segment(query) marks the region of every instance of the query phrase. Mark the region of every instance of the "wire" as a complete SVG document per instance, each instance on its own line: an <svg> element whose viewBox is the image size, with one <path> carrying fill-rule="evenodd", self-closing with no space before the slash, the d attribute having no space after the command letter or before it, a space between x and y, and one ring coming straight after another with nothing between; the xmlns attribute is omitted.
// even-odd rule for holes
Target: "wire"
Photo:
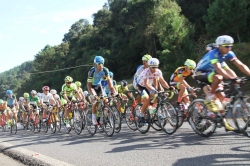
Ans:
<svg viewBox="0 0 250 166"><path fill-rule="evenodd" d="M71 67L59 69L53 70L44 71L29 73L27 73L14 76L0 76L0 78L5 77L5 78L8 77L16 77L29 74L29 75L33 75L43 73L47 73L56 72L64 70L68 70L73 68L77 68L85 66L94 66L92 65L86 64L88 65L82 65ZM6 74L8 72L7 70Z"/></svg>

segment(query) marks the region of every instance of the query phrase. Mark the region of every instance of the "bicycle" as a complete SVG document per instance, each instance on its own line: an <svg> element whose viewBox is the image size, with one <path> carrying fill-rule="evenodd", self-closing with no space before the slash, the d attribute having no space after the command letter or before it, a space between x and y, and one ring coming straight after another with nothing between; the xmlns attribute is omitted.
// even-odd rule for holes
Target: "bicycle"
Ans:
<svg viewBox="0 0 250 166"><path fill-rule="evenodd" d="M47 105L41 108L45 109L42 111L46 111L46 119L43 119L42 123L41 121L41 125L42 127L44 132L47 133L49 128L51 129L52 133L55 133L56 131L56 122L55 113L53 109L53 106L49 105Z"/></svg>
<svg viewBox="0 0 250 166"><path fill-rule="evenodd" d="M30 123L31 128L34 128L32 129L34 133L36 131L39 132L40 132L41 128L41 122L40 118L41 119L39 114L40 110L37 106L36 110L35 108L30 108L30 109L33 113L31 117L31 119L29 115L28 117L30 120L29 125Z"/></svg>
<svg viewBox="0 0 250 166"><path fill-rule="evenodd" d="M178 115L178 127L179 129L182 125L185 119L186 120L188 117L188 107L185 106L183 99L182 99L181 103L179 107L178 109L177 107ZM192 98L188 100L191 102L196 98L198 97L193 95L194 94L188 93L190 94L185 95L185 97L190 97ZM193 88L194 90L194 92L198 92L202 89L200 88Z"/></svg>
<svg viewBox="0 0 250 166"><path fill-rule="evenodd" d="M77 103L76 101L78 109L75 110L74 115L74 124L73 122L75 130L75 131L78 135L81 134L82 131L85 127L86 122L85 121L85 108L87 107L87 103L85 103L81 101L77 101Z"/></svg>
<svg viewBox="0 0 250 166"><path fill-rule="evenodd" d="M158 127L157 129L159 130L163 130L164 132L168 134L172 134L177 130L178 118L177 113L174 107L168 100L168 99L173 97L173 93L172 92L169 98L169 94L163 91L161 92L157 92L157 94L155 94L155 98L157 98L157 105L155 109L150 111L147 107L144 118L140 118L142 115L141 108L142 104L137 104L134 112L135 122L138 130L143 134L147 133L152 125L150 125L154 123L156 129L156 126ZM169 123L172 129L168 129L167 123L168 124ZM146 128L144 130L143 126L144 127Z"/></svg>
<svg viewBox="0 0 250 166"><path fill-rule="evenodd" d="M195 98L188 109L189 115L188 119L189 123L194 131L199 135L203 137L208 137L212 135L215 131L217 127L225 127L225 121L226 121L229 126L233 128L232 132L233 131L237 133L242 132L244 133L238 122L241 118L238 119L236 115L241 112L236 107L240 105L238 104L239 102L241 107L243 105L245 106L243 110L247 109L247 113L249 110L243 99L244 97L241 92L239 86L241 86L241 83L234 86L232 81L228 83L224 83L225 86L229 86L231 87L227 90L221 90L226 92L227 96L230 96L229 101L224 107L224 112L219 113L221 112L213 113L208 110L204 103L205 99L203 98ZM245 81L244 77L240 80ZM226 131L228 131L226 128Z"/></svg>
<svg viewBox="0 0 250 166"><path fill-rule="evenodd" d="M101 132L103 127L103 131L107 134L106 135L110 137L114 134L115 122L115 118L112 109L111 110L110 106L106 106L103 100L104 98L104 96L100 95L102 96L98 97L96 101L97 105L97 111L96 113L98 125L94 125L92 122L92 109L88 109L87 111L86 118L86 125L88 132L93 136L96 132L99 125ZM108 105L112 97L108 97ZM103 123L103 124L100 123L102 119Z"/></svg>
<svg viewBox="0 0 250 166"><path fill-rule="evenodd" d="M10 114L10 120L9 118L10 124L10 133L16 134L17 132L17 126L16 119L13 112L12 111L11 109Z"/></svg>

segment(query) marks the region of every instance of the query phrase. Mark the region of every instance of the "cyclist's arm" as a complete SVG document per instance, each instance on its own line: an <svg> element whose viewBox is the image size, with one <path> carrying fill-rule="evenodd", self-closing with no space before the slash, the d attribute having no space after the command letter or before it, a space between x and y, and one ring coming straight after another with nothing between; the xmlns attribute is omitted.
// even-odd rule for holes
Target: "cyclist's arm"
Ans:
<svg viewBox="0 0 250 166"><path fill-rule="evenodd" d="M161 84L164 88L169 89L170 87L163 77L159 77L159 80Z"/></svg>
<svg viewBox="0 0 250 166"><path fill-rule="evenodd" d="M233 64L240 70L245 74L248 75L250 75L250 69L238 59L237 59L233 61Z"/></svg>
<svg viewBox="0 0 250 166"><path fill-rule="evenodd" d="M185 79L182 75L178 75L179 78L181 83L187 88L191 88L189 84L185 81Z"/></svg>
<svg viewBox="0 0 250 166"><path fill-rule="evenodd" d="M95 91L92 87L92 82L87 82L87 86L88 90L91 94L92 95L94 96L97 95Z"/></svg>
<svg viewBox="0 0 250 166"><path fill-rule="evenodd" d="M111 93L116 94L117 93L113 85L113 83L109 77L107 80L109 88L111 92Z"/></svg>
<svg viewBox="0 0 250 166"><path fill-rule="evenodd" d="M233 77L227 73L225 69L223 69L220 63L213 63L213 67L214 66L217 73L221 75L225 78L228 79L232 79L236 77Z"/></svg>
<svg viewBox="0 0 250 166"><path fill-rule="evenodd" d="M149 84L149 82L148 78L144 78L144 84L145 86L149 91L156 90L153 86ZM156 78L155 77L155 79L156 79Z"/></svg>

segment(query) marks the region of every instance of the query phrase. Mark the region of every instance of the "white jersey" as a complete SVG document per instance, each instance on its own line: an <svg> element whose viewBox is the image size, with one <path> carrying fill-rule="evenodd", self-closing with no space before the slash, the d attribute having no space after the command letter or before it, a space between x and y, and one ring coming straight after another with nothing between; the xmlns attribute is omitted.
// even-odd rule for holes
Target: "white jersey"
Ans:
<svg viewBox="0 0 250 166"><path fill-rule="evenodd" d="M133 83L134 88L136 89L138 83L137 79L142 71L144 70L144 65L140 65L140 67L139 65L134 76Z"/></svg>
<svg viewBox="0 0 250 166"><path fill-rule="evenodd" d="M50 93L49 92L46 96L44 93L42 93L40 99L42 102L50 102L50 101L53 97L54 96Z"/></svg>
<svg viewBox="0 0 250 166"><path fill-rule="evenodd" d="M148 83L151 85L152 85L155 78L159 78L162 77L162 73L160 69L157 68L155 73L151 73L150 68L147 68L142 71L137 79L139 85L145 87L144 80L147 79L148 79Z"/></svg>

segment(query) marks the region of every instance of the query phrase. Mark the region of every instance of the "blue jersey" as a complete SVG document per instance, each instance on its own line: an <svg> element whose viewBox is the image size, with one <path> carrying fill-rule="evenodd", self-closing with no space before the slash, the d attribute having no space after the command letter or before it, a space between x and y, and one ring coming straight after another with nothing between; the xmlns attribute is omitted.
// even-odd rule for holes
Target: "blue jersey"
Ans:
<svg viewBox="0 0 250 166"><path fill-rule="evenodd" d="M103 80L102 79L101 84L106 94L108 94L110 91L110 89L109 89L107 80ZM113 86L117 85L116 84L116 81L115 80L111 81L113 82Z"/></svg>
<svg viewBox="0 0 250 166"><path fill-rule="evenodd" d="M104 68L99 72L97 71L96 67L92 67L88 73L88 78L87 82L91 82L93 86L94 85L98 85L101 84L101 81L107 79L109 79L109 71L106 67L102 67Z"/></svg>
<svg viewBox="0 0 250 166"><path fill-rule="evenodd" d="M10 97L12 98L8 98L8 96L6 99L8 107L9 106L13 106L15 103L15 96Z"/></svg>
<svg viewBox="0 0 250 166"><path fill-rule="evenodd" d="M204 55L202 59L198 62L196 69L196 71L198 71L211 72L215 70L214 65L215 63L219 63L221 64L223 68L227 67L226 63L224 62L227 60L233 61L238 58L236 56L234 53L235 52L229 51L227 55L222 55L217 48L211 51Z"/></svg>

